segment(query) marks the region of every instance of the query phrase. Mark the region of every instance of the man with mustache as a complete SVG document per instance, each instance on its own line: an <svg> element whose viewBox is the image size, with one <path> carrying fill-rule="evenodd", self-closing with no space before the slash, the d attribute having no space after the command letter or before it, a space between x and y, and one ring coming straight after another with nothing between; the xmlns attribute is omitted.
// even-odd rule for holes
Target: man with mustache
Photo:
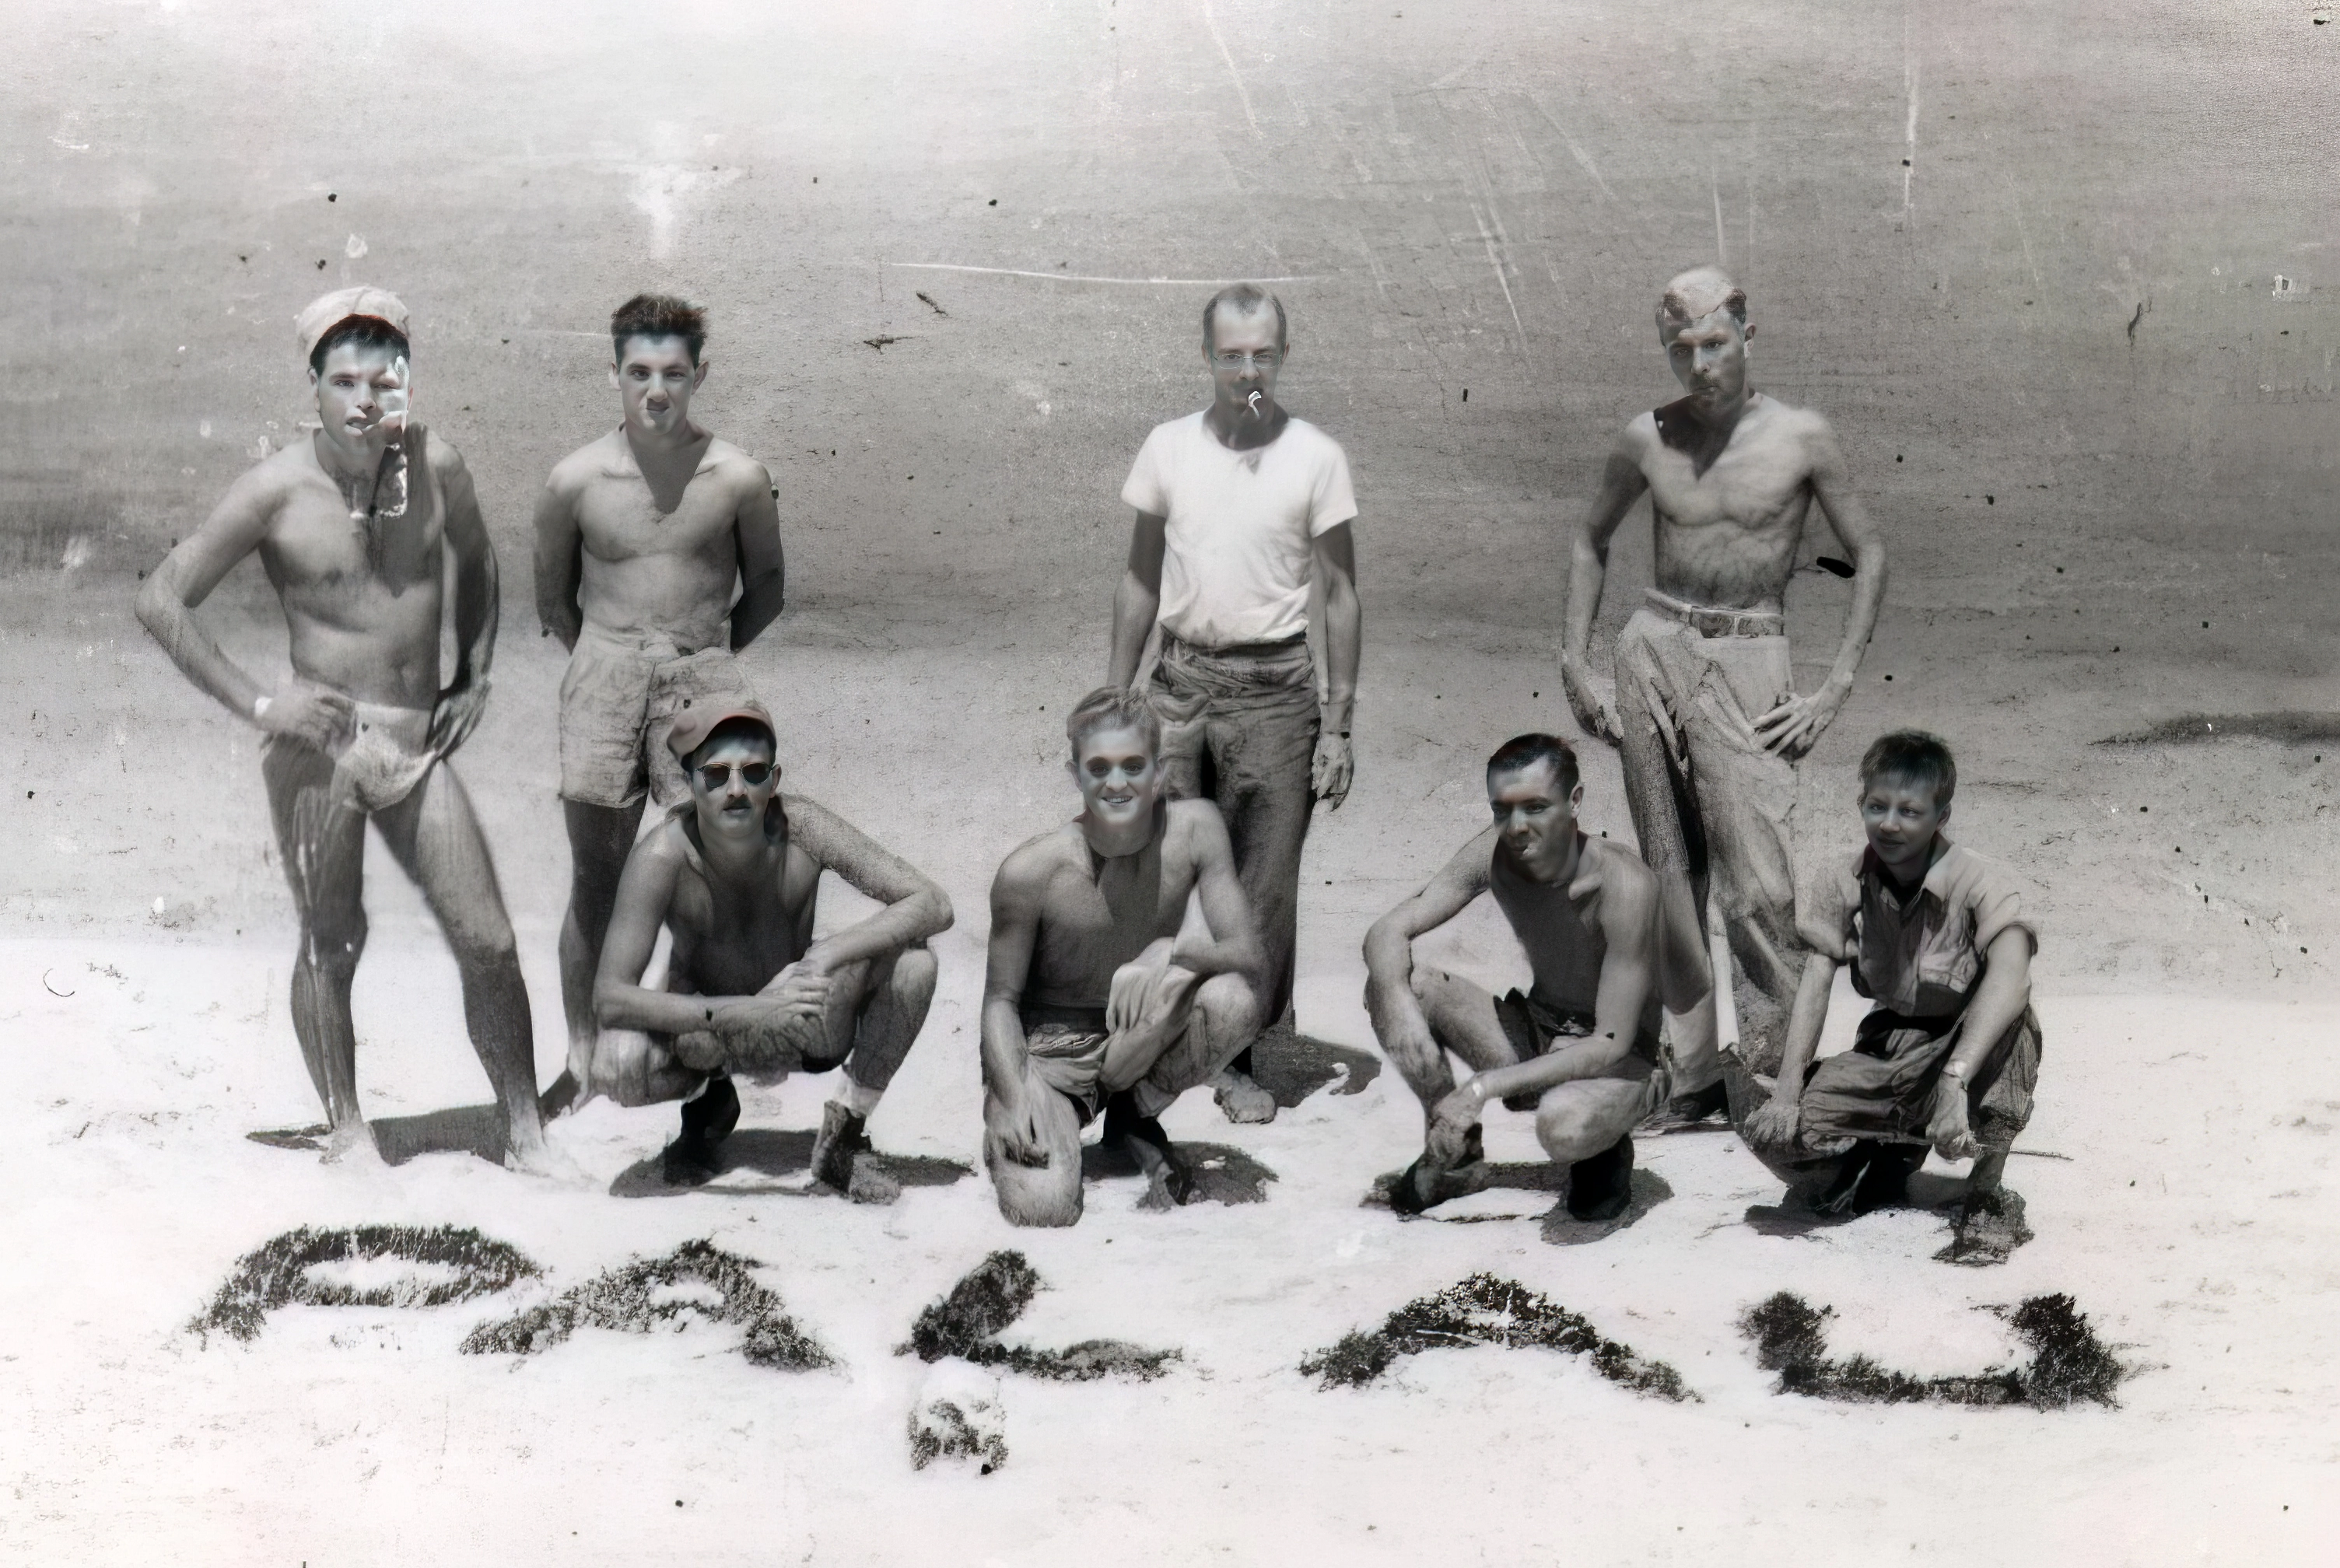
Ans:
<svg viewBox="0 0 2340 1568"><path fill-rule="evenodd" d="M669 1180L701 1182L719 1171L718 1146L737 1126L740 1106L730 1071L768 1078L843 1067L811 1155L811 1175L830 1188L863 1201L890 1201L899 1190L887 1175L856 1157L868 1148L865 1124L920 1032L933 996L937 967L925 942L952 924L951 904L938 886L812 799L780 792L774 724L760 705L692 709L677 717L665 740L691 793L631 849L618 890L593 991L599 1028L590 1071L604 1091L627 1105L682 1097L680 1136L665 1155ZM815 940L818 893L827 871L883 907L866 918ZM663 988L642 986L661 926L673 937Z"/></svg>

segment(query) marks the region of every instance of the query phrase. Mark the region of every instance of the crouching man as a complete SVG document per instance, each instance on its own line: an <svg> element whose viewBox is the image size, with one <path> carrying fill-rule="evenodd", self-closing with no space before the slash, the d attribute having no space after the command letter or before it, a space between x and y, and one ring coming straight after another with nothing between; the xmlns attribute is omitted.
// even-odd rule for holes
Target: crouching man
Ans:
<svg viewBox="0 0 2340 1568"><path fill-rule="evenodd" d="M1695 957L1670 982L1661 972L1658 881L1633 852L1581 832L1576 818L1583 797L1576 756L1567 745L1546 734L1513 738L1490 758L1485 782L1494 823L1465 845L1429 885L1377 921L1366 938L1367 1005L1382 1049L1423 1104L1427 1148L1391 1190L1391 1206L1408 1215L1486 1185L1480 1119L1491 1100L1535 1116L1538 1137L1554 1162L1569 1166L1568 1211L1581 1220L1613 1219L1628 1207L1633 1156L1631 1130L1670 1093L1658 1040L1660 1005L1685 1013L1704 996L1709 980ZM1526 954L1533 978L1530 991L1495 997L1456 978L1413 963L1413 941L1453 919L1482 893L1492 893ZM1450 1051L1474 1071L1457 1087L1445 1057Z"/></svg>
<svg viewBox="0 0 2340 1568"><path fill-rule="evenodd" d="M985 1087L985 1154L1004 1216L1016 1226L1071 1226L1082 1214L1080 1130L1102 1113L1106 1140L1125 1145L1148 1176L1150 1206L1187 1202L1194 1178L1155 1118L1185 1090L1207 1083L1259 1033L1260 1007L1245 976L1258 961L1257 941L1221 815L1210 801L1166 799L1157 718L1143 694L1113 686L1090 693L1071 714L1066 726L1083 809L1072 822L1028 841L1007 857L995 880L981 1038ZM1189 918L1190 894L1202 918Z"/></svg>
<svg viewBox="0 0 2340 1568"><path fill-rule="evenodd" d="M1744 1125L1748 1145L1791 1182L1809 1176L1813 1158L1830 1156L1814 1201L1822 1213L1853 1214L1899 1202L1929 1146L1948 1160L1974 1156L1968 1206L1994 1203L2009 1146L2030 1117L2042 1041L2029 1002L2029 968L2037 935L2010 872L1945 838L1956 781L1955 759L1940 739L1905 729L1879 738L1862 759L1860 806L1868 847L1839 860L1801 905L1800 931L1809 949L1776 1083L1752 1080L1750 1101L1761 1102ZM1814 1062L1836 967L1849 961L1857 992L1874 1000L1850 1050Z"/></svg>
<svg viewBox="0 0 2340 1568"><path fill-rule="evenodd" d="M858 1155L868 1148L865 1124L920 1030L931 1002L937 966L924 942L952 924L951 906L940 888L816 801L779 792L774 723L759 705L684 710L667 740L689 779L691 798L636 845L623 868L593 993L600 1026L588 1087L628 1105L682 1097L681 1134L666 1156L670 1180L703 1180L716 1172L717 1147L737 1125L740 1102L728 1075L737 1070L764 1080L845 1067L811 1155L812 1175L831 1188L868 1201L888 1201L898 1189ZM818 885L826 870L885 907L868 919L813 940ZM664 990L641 985L661 925L673 937Z"/></svg>

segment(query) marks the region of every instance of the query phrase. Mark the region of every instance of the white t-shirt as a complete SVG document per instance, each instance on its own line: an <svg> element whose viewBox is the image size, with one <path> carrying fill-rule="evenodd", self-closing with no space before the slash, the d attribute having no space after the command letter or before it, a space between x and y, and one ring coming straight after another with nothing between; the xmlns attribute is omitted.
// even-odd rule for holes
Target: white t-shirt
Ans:
<svg viewBox="0 0 2340 1568"><path fill-rule="evenodd" d="M1318 428L1294 417L1267 446L1237 452L1221 443L1199 412L1158 425L1148 434L1125 485L1121 498L1138 511L1167 519L1158 619L1166 631L1202 649L1284 640L1304 632L1314 538L1358 515L1348 465L1340 445Z"/></svg>

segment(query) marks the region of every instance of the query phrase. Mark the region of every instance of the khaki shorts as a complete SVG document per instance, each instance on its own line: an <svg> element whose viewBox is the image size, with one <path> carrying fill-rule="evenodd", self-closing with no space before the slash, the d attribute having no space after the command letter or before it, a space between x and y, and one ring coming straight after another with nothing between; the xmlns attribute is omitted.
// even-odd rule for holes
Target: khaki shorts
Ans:
<svg viewBox="0 0 2340 1568"><path fill-rule="evenodd" d="M648 795L663 808L689 799L688 780L665 743L677 716L689 707L716 704L729 708L756 700L731 652L719 646L686 652L669 639L610 632L590 624L580 632L560 686L561 799L608 808L630 807Z"/></svg>

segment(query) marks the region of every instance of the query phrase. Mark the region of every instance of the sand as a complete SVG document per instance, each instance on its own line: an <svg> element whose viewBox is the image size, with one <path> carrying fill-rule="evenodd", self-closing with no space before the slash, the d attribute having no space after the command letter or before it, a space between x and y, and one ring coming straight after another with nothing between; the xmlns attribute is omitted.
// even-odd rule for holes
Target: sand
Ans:
<svg viewBox="0 0 2340 1568"><path fill-rule="evenodd" d="M13 5L0 120L0 1554L14 1562L408 1563L639 1561L666 1552L762 1563L2312 1561L2333 1533L2331 1129L2340 1119L2331 214L2340 206L2317 128L2339 30L2300 4L2008 5L1909 11L1812 3L1661 25L1634 8L1518 4ZM2045 938L2040 1111L2010 1166L2036 1237L1995 1270L1933 1260L1948 1237L1933 1214L1799 1234L1763 1214L1779 1189L1727 1133L1646 1145L1631 1226L1596 1239L1550 1223L1554 1194L1500 1186L1423 1223L1359 1206L1419 1136L1410 1097L1389 1074L1232 1129L1205 1100L1179 1105L1172 1135L1225 1150L1212 1190L1265 1199L1138 1213L1141 1183L1109 1176L1073 1231L1018 1234L978 1173L974 1047L986 887L998 856L1068 811L1061 717L1103 675L1106 610L1126 540L1119 480L1150 424L1203 397L1193 315L1213 279L1290 278L1285 402L1348 445L1363 510L1358 786L1311 839L1301 940L1300 1021L1312 1037L1364 1054L1363 928L1482 820L1477 760L1506 734L1569 730L1553 654L1567 522L1590 492L1613 429L1671 392L1646 323L1656 284L1719 250L1749 285L1759 384L1834 419L1892 551L1892 587L1862 678L1808 768L1802 810L1854 841L1845 806L1860 746L1879 729L1919 721L1951 737L1964 763L1954 833L2032 880ZM555 799L554 646L536 636L527 517L550 463L614 418L597 335L618 299L671 287L713 310L706 422L758 453L780 486L792 599L749 660L794 781L944 882L958 918L926 1037L871 1126L917 1180L890 1208L772 1190L788 1186L828 1085L749 1096L751 1159L719 1187L663 1195L653 1178L673 1112L602 1105L556 1126L562 1186L450 1149L383 1168L261 1146L316 1116L283 997L293 946L248 730L190 692L128 614L138 576L305 412L290 318L346 281L394 286L417 317L417 414L468 455L502 559L505 618L494 700L460 763L496 846L535 1004L540 1074L562 1055L551 955L567 874ZM1832 1404L1775 1393L1740 1317L1780 1290L1830 1308L1829 1347L1920 1378L2004 1366L2021 1353L1994 1306L2067 1292L2131 1370L2117 1406L2063 1411ZM540 1277L435 1308L273 1313L252 1344L185 1327L252 1249L300 1226L472 1226L528 1256ZM463 1136L485 1080L464 1041L450 960L378 849L358 1030L368 1111L400 1154ZM814 1372L749 1365L739 1325L580 1328L524 1357L462 1354L477 1327L703 1240L751 1259L790 1319L834 1364ZM1436 1349L1323 1393L1302 1361L1411 1301L1484 1271L1652 1358L1699 1396L1653 1400L1552 1350ZM1021 1249L1045 1283L1005 1343L1056 1351L1094 1338L1177 1351L1155 1380L1058 1383L895 1355L921 1311L989 1254ZM279 618L248 565L206 607L230 650L271 677L284 668ZM995 1432L1007 1463L913 1465L910 1424L951 1398ZM1849 600L1809 564L1790 590L1800 679L1817 680ZM1517 978L1497 923L1478 910L1430 946L1492 986ZM1631 525L1613 564L1604 639L1648 573L1646 529ZM1613 756L1588 754L1589 823L1629 839ZM1534 1154L1523 1119L1488 1131L1497 1159ZM394 1285L396 1265L349 1264L334 1277Z"/></svg>

